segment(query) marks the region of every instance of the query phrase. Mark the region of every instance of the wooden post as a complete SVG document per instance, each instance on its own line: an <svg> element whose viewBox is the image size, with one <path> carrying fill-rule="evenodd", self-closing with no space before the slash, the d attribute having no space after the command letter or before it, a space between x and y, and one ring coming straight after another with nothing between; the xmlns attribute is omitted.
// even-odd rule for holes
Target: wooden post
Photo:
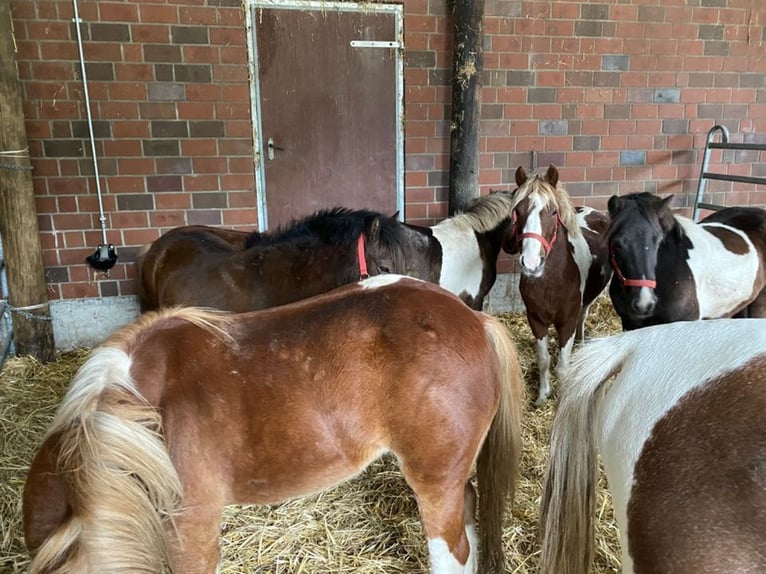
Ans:
<svg viewBox="0 0 766 574"><path fill-rule="evenodd" d="M473 199L479 195L479 146L481 95L483 63L483 22L484 0L454 0L454 16L455 38L452 95L451 147L449 186L449 215L467 208Z"/></svg>
<svg viewBox="0 0 766 574"><path fill-rule="evenodd" d="M0 234L2 238L9 292L9 302L12 307L13 330L17 355L32 355L42 362L53 360L55 352L52 324L49 317L48 302L41 247L23 113L20 82L18 77L10 2L0 0Z"/></svg>

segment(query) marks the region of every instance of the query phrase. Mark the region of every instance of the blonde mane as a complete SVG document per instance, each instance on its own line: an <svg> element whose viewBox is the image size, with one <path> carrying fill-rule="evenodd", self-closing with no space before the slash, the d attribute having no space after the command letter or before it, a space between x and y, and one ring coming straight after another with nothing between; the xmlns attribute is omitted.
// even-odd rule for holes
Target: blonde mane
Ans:
<svg viewBox="0 0 766 574"><path fill-rule="evenodd" d="M577 220L577 215L574 207L568 194L564 188L558 185L554 187L549 183L540 175L535 175L530 178L513 193L513 209L528 196L531 199L535 196L541 197L544 207L553 206L558 212L564 227L571 236L578 237L582 235L582 231Z"/></svg>
<svg viewBox="0 0 766 574"><path fill-rule="evenodd" d="M510 218L513 206L513 198L506 192L494 192L487 195L476 198L467 211L460 213L445 221L449 221L462 231L475 231L479 233L483 233L491 230L498 226L505 218Z"/></svg>

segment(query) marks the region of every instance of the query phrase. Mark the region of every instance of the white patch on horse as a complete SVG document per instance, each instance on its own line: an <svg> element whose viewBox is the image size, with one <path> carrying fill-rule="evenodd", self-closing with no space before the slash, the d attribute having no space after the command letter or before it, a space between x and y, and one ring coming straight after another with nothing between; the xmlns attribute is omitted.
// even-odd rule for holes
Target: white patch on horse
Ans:
<svg viewBox="0 0 766 574"><path fill-rule="evenodd" d="M442 248L442 264L439 285L449 291L459 296L464 293L472 297L479 296L483 274L483 263L478 242L474 231L459 229L452 220L446 219L431 228L433 235L439 242Z"/></svg>
<svg viewBox="0 0 766 574"><path fill-rule="evenodd" d="M532 273L536 272L543 262L541 253L545 248L540 240L532 237L526 237L522 239L520 260L521 265ZM530 233L542 235L541 212L544 206L541 196L538 194L533 197L532 204L529 210L523 233Z"/></svg>
<svg viewBox="0 0 766 574"><path fill-rule="evenodd" d="M442 538L428 539L428 548L432 574L475 574L469 571L452 555L446 542Z"/></svg>
<svg viewBox="0 0 766 574"><path fill-rule="evenodd" d="M593 261L593 255L583 234L574 237L568 233L568 241L573 248L573 257L579 271L580 281L579 287L581 302L588 274ZM585 218L593 209L588 211L583 210L577 214L577 219L578 225L582 228L588 228Z"/></svg>
<svg viewBox="0 0 766 574"><path fill-rule="evenodd" d="M360 281L360 285L365 289L374 289L394 284L405 278L405 276L394 274L382 274L378 275L375 275ZM416 278L410 278L417 280Z"/></svg>
<svg viewBox="0 0 766 574"><path fill-rule="evenodd" d="M538 369L540 380L538 391L538 397L535 402L535 406L542 406L551 394L550 375L550 354L548 348L548 335L536 340L536 353L538 365Z"/></svg>
<svg viewBox="0 0 766 574"><path fill-rule="evenodd" d="M692 244L689 254L688 263L696 284L698 301L701 319L720 317L725 316L733 310L737 303L747 300L752 293L759 268L759 257L753 244L744 232L731 226L719 223L709 223L695 224L688 218L676 216L677 220L687 234ZM714 227L727 230L740 236L748 247L748 253L739 255L728 250L720 239L705 229Z"/></svg>
<svg viewBox="0 0 766 574"><path fill-rule="evenodd" d="M647 327L589 343L578 355L578 361L587 356L584 364L593 365L607 364L626 356L622 370L613 383L605 388L600 420L596 424L599 434L599 447L609 481L616 519L623 537L627 532L627 508L634 479L634 467L644 446L657 422L689 391L722 374L747 362L750 358L766 349L766 321L754 319L720 320L683 322ZM708 352L714 337L728 341L726 356ZM627 548L623 548L623 569L630 573L632 562L627 555ZM652 385L646 385L645 380L652 380Z"/></svg>

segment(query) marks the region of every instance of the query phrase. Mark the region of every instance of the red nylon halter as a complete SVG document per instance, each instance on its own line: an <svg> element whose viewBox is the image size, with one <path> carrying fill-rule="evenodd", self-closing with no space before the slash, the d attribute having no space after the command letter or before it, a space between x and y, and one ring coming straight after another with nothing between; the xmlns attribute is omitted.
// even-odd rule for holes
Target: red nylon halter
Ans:
<svg viewBox="0 0 766 574"><path fill-rule="evenodd" d="M614 249L610 243L610 262L618 279L623 287L646 287L652 289L656 289L656 281L647 279L626 279L618 265L614 251Z"/></svg>
<svg viewBox="0 0 766 574"><path fill-rule="evenodd" d="M361 233L358 239L357 247L357 251L359 263L360 276L360 280L365 279L369 277L365 255L364 237L364 233Z"/></svg>
<svg viewBox="0 0 766 574"><path fill-rule="evenodd" d="M518 238L520 247L520 241L526 238L536 239L542 244L545 251L545 256L548 256L557 239L559 226L563 226L563 223L557 210L553 235L550 242L543 236L539 234L530 232L526 232L519 234L517 232L517 227L515 232ZM513 214L512 219L515 224L517 217L514 211Z"/></svg>

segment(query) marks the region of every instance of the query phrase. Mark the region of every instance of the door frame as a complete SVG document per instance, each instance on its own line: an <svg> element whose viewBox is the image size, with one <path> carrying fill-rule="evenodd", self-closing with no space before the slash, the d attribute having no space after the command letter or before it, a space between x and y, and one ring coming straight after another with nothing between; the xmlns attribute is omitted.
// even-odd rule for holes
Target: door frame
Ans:
<svg viewBox="0 0 766 574"><path fill-rule="evenodd" d="M405 221L404 190L404 73L403 60L404 46L403 23L403 4L386 4L315 0L245 0L248 63L251 80L250 87L256 194L259 230L263 231L268 229L268 217L266 199L266 183L263 156L262 127L260 111L260 85L257 46L253 16L257 9L277 9L377 13L389 13L395 16L396 39L393 46L395 50L396 98L396 205L399 221Z"/></svg>

